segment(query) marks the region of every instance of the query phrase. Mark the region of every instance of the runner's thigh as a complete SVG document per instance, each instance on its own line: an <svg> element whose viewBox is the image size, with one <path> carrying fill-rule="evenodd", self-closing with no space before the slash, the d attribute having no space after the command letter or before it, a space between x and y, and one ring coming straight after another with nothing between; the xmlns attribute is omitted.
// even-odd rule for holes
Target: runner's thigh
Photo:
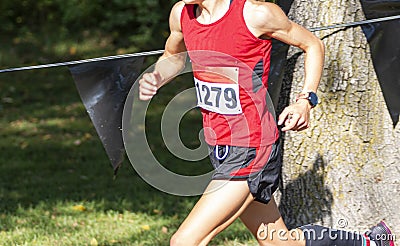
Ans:
<svg viewBox="0 0 400 246"><path fill-rule="evenodd" d="M253 198L250 193L248 186L247 181L241 180L230 181L224 180L212 180L204 194L196 204L188 216L177 231L177 234L182 238L196 242L202 242L206 238L210 238L210 234L214 234L224 229L236 219L249 203L253 202Z"/></svg>

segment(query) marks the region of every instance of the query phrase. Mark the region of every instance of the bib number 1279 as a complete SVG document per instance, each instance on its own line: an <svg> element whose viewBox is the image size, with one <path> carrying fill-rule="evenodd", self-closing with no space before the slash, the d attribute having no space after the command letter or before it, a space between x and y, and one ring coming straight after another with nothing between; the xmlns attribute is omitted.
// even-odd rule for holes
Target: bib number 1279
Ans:
<svg viewBox="0 0 400 246"><path fill-rule="evenodd" d="M198 106L204 109L214 112L222 114L238 114L242 113L242 109L240 104L239 95L239 88L238 84L228 83L216 83L204 82L199 80L195 78L195 83L197 95L197 100Z"/></svg>

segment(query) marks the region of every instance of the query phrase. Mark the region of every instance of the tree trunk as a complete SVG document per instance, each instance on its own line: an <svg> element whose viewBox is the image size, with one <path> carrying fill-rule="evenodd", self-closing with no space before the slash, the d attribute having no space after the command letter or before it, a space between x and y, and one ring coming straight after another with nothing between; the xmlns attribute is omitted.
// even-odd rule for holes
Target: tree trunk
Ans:
<svg viewBox="0 0 400 246"><path fill-rule="evenodd" d="M312 110L312 121L311 128L303 132L287 132L284 137L284 157L283 184L277 196L282 214L290 228L305 224L314 223L336 228L364 232L382 219L400 236L400 123L394 128L380 88L371 58L369 45L360 27L329 30L315 33L318 37L323 38L326 48L326 58L323 78L318 91L321 104ZM326 26L331 24L356 21L365 19L360 3L356 0L324 1L311 0L307 1L294 0L289 14L289 18L306 27ZM290 97L290 102L293 102L295 95L301 91L304 77L304 55L296 48L290 48L284 84L289 87L283 93Z"/></svg>

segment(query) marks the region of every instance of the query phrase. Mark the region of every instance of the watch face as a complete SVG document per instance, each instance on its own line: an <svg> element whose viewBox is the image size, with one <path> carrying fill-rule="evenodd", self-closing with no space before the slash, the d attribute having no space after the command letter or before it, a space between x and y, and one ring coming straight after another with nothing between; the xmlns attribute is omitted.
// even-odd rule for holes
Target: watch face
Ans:
<svg viewBox="0 0 400 246"><path fill-rule="evenodd" d="M318 104L318 98L316 94L317 93L311 92L309 92L309 98L308 98L311 105L314 107Z"/></svg>

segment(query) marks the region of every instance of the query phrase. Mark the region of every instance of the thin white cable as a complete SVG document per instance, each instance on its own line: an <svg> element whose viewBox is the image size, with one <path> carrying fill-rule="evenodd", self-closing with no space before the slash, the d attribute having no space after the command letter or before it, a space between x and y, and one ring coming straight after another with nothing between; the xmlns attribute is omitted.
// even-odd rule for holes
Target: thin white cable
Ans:
<svg viewBox="0 0 400 246"><path fill-rule="evenodd" d="M20 71L38 69L57 67L75 65L86 63L102 61L119 59L124 58L147 56L161 54L165 51L163 50L155 50L157 51L139 52L141 53L126 54L110 56L94 58L81 60L65 62L56 63L39 65L30 66L14 68L11 68L0 70L0 73L2 73Z"/></svg>
<svg viewBox="0 0 400 246"><path fill-rule="evenodd" d="M146 56L162 54L165 50L157 50L153 51L143 52L138 53L118 55L102 57L81 60L65 62L56 63L39 65L30 66L13 68L9 68L1 70L0 69L0 73L4 73L11 72L28 70L48 68L74 65L86 63L118 59L125 58L135 57ZM313 32L331 29L352 27L367 24L392 20L400 19L400 15L391 16L373 19L361 21L345 23L332 25L323 27L312 28L308 29Z"/></svg>

